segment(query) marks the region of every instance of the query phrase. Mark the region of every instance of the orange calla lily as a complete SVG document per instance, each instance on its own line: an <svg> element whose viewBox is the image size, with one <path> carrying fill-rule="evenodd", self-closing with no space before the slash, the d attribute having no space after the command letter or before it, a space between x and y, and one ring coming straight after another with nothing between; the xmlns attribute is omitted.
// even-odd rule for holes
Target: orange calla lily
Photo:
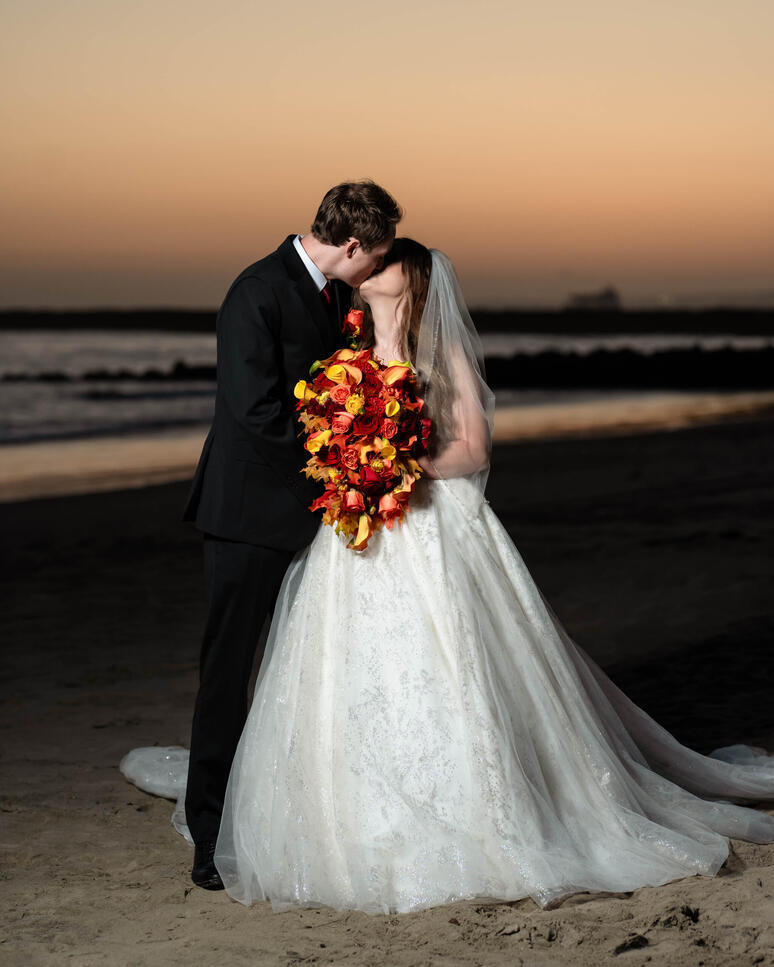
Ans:
<svg viewBox="0 0 774 967"><path fill-rule="evenodd" d="M361 383L363 376L362 372L358 368L347 363L340 363L353 383L357 385Z"/></svg>
<svg viewBox="0 0 774 967"><path fill-rule="evenodd" d="M411 368L409 363L403 363L395 361L390 363L384 373L383 378L385 385L390 386L394 385L405 379L411 372Z"/></svg>
<svg viewBox="0 0 774 967"><path fill-rule="evenodd" d="M357 550L363 549L366 546L371 535L371 524L369 516L364 513L360 515L357 533L351 547Z"/></svg>
<svg viewBox="0 0 774 967"><path fill-rule="evenodd" d="M376 449L372 444L365 442L367 443L356 444L359 451L359 457L361 465L367 463L367 457L368 453L372 452Z"/></svg>

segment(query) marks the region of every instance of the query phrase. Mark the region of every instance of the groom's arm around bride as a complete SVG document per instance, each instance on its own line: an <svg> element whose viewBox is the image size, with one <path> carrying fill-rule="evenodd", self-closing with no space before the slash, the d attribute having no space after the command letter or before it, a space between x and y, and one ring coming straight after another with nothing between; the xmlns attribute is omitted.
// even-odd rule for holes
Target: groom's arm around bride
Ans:
<svg viewBox="0 0 774 967"><path fill-rule="evenodd" d="M307 508L319 490L300 473L305 458L295 418L293 388L314 360L330 355L341 342L340 324L350 304L350 286L358 285L379 266L390 246L402 211L388 193L371 181L338 185L323 198L309 236L289 236L276 251L246 268L231 285L217 316L217 386L214 418L195 475L183 517L204 533L205 578L209 605L200 654L200 682L194 711L185 816L197 849L192 876L196 884L213 889L222 887L212 859L230 766L247 715L247 689L261 627L272 610L283 576L294 553L311 541L319 522Z"/></svg>

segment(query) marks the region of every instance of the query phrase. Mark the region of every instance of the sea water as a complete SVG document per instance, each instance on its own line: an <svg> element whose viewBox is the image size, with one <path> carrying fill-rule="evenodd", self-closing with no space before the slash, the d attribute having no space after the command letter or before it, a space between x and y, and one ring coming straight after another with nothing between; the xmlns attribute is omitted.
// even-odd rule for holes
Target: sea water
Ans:
<svg viewBox="0 0 774 967"><path fill-rule="evenodd" d="M209 424L214 409L215 383L209 372L198 378L175 378L175 366L214 368L216 359L215 334L146 331L54 330L0 330L0 444L106 435L143 433ZM616 334L483 333L482 340L486 357L508 357L517 354L536 356L548 352L574 353L583 356L600 349L611 351L626 349L645 355L668 350L699 348L704 351L725 348L759 350L774 346L774 336L667 334ZM529 405L553 401L569 402L612 397L620 392L590 389L510 389L497 392L497 405Z"/></svg>

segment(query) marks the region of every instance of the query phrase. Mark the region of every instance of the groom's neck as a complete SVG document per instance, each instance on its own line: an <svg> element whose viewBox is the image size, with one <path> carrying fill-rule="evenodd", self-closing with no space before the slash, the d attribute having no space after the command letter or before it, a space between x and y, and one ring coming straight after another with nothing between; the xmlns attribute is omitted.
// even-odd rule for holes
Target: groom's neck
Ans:
<svg viewBox="0 0 774 967"><path fill-rule="evenodd" d="M340 255L339 248L322 242L310 233L303 236L300 241L307 254L317 267L329 280L335 278L334 269Z"/></svg>

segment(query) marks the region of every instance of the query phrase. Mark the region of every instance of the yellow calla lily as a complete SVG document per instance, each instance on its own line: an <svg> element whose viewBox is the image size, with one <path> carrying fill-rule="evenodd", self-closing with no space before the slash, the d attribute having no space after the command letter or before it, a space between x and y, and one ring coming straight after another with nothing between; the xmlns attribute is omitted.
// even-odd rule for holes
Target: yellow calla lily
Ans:
<svg viewBox="0 0 774 967"><path fill-rule="evenodd" d="M347 372L344 366L339 363L326 367L325 374L330 381L337 383L344 383L347 379Z"/></svg>
<svg viewBox="0 0 774 967"><path fill-rule="evenodd" d="M316 399L316 393L305 380L299 380L294 387L294 396L298 399L307 402L312 399Z"/></svg>
<svg viewBox="0 0 774 967"><path fill-rule="evenodd" d="M400 410L400 405L396 399L390 399L385 406L385 415L391 418L395 416Z"/></svg>
<svg viewBox="0 0 774 967"><path fill-rule="evenodd" d="M395 448L392 444L385 440L381 447L381 457L384 459L391 460L395 458L396 454Z"/></svg>
<svg viewBox="0 0 774 967"><path fill-rule="evenodd" d="M306 444L306 449L312 453L317 453L322 447L327 445L332 437L332 430L324 430L311 434Z"/></svg>

